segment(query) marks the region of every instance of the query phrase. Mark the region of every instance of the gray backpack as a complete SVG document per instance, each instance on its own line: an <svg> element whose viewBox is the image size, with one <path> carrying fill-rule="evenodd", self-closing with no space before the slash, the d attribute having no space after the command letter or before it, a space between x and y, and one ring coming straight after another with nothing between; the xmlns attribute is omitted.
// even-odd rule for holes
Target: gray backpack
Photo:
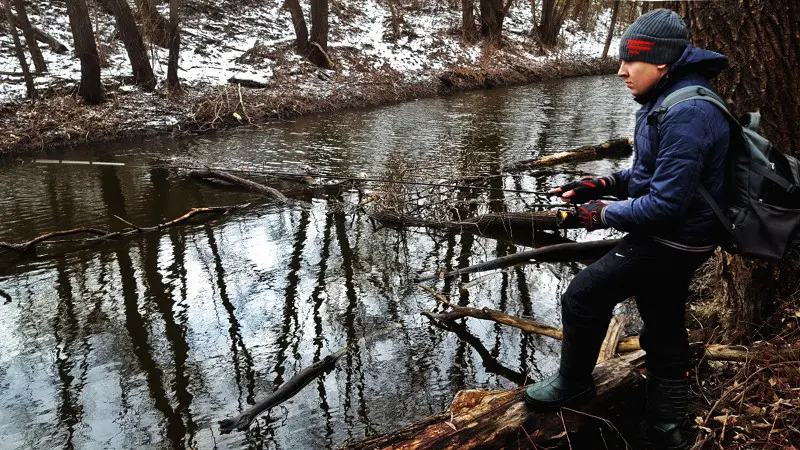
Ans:
<svg viewBox="0 0 800 450"><path fill-rule="evenodd" d="M679 103L690 100L708 101L718 107L729 119L731 140L726 163L724 209L716 202L705 188L701 186L698 191L709 204L726 232L721 240L721 246L728 252L768 260L791 260L796 263L800 258L800 162L778 150L767 140L757 133L760 117L759 113L751 113L738 120L732 115L721 98L708 89L698 86L690 86L678 90L666 97L660 108L648 117L648 124L660 124L669 109Z"/></svg>

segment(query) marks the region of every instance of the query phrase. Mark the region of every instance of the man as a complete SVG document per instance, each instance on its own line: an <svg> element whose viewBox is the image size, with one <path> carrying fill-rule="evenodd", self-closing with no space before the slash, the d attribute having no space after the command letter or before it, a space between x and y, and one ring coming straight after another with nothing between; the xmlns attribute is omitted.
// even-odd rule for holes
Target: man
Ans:
<svg viewBox="0 0 800 450"><path fill-rule="evenodd" d="M621 62L618 74L642 108L637 112L634 143L635 153L632 167L605 177L572 182L553 190L567 200L579 205L578 216L588 230L611 227L628 233L621 244L575 277L562 297L562 317L564 334L559 372L549 379L531 385L525 392L525 401L535 409L551 409L586 399L595 393L591 375L615 305L630 297L634 297L644 325L640 333L640 344L647 354L647 413L644 428L649 439L656 448L683 448L688 445L682 430L687 410L689 355L688 338L684 323L685 305L691 278L696 269L707 260L716 247L716 219L711 208L697 190L703 185L717 202L723 202L724 163L729 141L729 127L725 116L711 103L699 100L684 101L671 108L661 121L648 120L648 116L657 111L666 96L683 87L697 85L711 89L708 81L727 67L726 56L689 45L686 26L677 14L665 9L657 9L641 16L625 31L619 49ZM614 196L623 200L609 203L596 200L605 196Z"/></svg>

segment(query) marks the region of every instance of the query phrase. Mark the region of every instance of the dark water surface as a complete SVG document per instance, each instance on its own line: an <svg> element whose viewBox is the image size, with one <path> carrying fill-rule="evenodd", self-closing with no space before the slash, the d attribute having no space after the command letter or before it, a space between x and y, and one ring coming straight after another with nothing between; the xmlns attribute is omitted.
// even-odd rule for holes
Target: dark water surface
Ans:
<svg viewBox="0 0 800 450"><path fill-rule="evenodd" d="M183 226L59 254L51 252L15 262L12 253L0 251L0 288L13 298L0 308L0 434L3 448L328 448L349 439L389 430L445 409L459 389L512 387L527 375L536 378L556 367L559 343L471 318L463 331L480 340L477 346L434 326L419 313L435 307L433 299L411 282L414 276L443 267L459 267L515 252L524 247L468 234L375 228L365 216L339 207L337 198L290 183L259 179L311 204L310 208L264 204L224 216L193 221ZM86 226L116 229L126 227L115 215L141 227L176 219L195 206L233 205L255 200L251 193L213 187L170 173L152 162L166 157L224 167L248 166L296 173L304 164L326 173L380 175L408 166L423 180L444 179L499 170L506 163L632 134L634 103L620 82L609 76L573 79L424 100L382 108L309 117L256 130L204 137L77 149L45 157L123 161L130 167L49 166L26 163L0 167L0 241L24 241L50 231ZM461 299L558 325L558 298L579 264L538 264L496 274ZM262 416L249 432L220 436L216 422L246 408L302 369L347 344L354 347L329 374L316 379L290 401ZM533 176L502 179L504 188L537 190L581 174L604 174L630 164L628 159L584 163ZM400 326L383 337L365 343L359 338L394 325ZM571 232L574 239L597 239L608 234ZM436 289L458 293L456 283L438 283ZM345 191L338 200L348 201L355 195Z"/></svg>

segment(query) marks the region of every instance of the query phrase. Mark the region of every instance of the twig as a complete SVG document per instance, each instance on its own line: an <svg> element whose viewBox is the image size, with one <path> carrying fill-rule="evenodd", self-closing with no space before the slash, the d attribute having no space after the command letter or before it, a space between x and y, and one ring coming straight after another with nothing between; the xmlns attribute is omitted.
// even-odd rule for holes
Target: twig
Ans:
<svg viewBox="0 0 800 450"><path fill-rule="evenodd" d="M126 220L117 215L114 215L115 218L132 227L139 231L143 231L141 230L143 229Z"/></svg>

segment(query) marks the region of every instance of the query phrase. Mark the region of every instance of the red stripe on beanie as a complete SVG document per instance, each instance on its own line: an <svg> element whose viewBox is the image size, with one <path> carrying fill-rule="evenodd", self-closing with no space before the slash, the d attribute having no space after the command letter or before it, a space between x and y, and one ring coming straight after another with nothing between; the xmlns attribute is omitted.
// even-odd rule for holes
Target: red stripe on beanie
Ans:
<svg viewBox="0 0 800 450"><path fill-rule="evenodd" d="M628 39L628 44L630 45L634 45L649 46L651 47L655 45L655 41L645 41L633 39Z"/></svg>

